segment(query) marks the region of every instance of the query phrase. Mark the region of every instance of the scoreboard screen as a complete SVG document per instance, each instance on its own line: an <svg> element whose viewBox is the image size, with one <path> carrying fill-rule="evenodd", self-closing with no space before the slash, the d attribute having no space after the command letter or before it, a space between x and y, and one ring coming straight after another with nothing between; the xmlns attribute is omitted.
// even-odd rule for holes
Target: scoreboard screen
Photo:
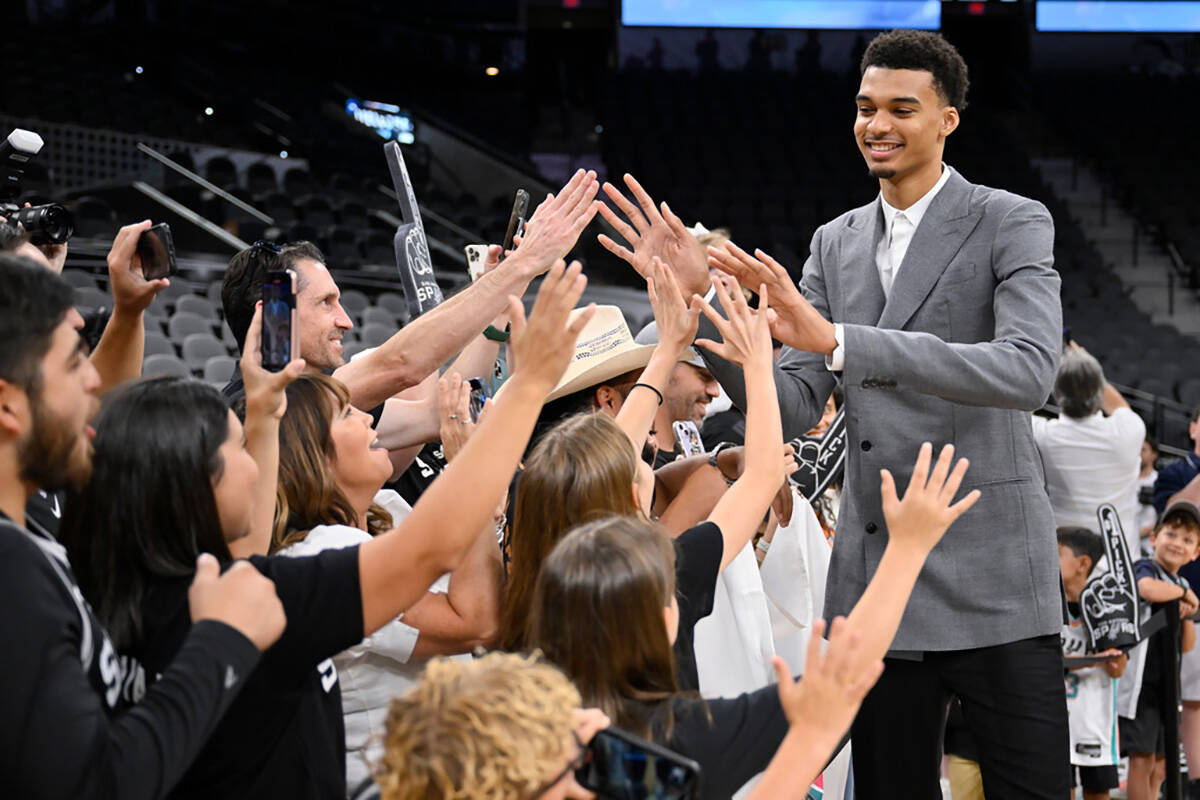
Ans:
<svg viewBox="0 0 1200 800"><path fill-rule="evenodd" d="M806 0L633 0L624 0L621 11L622 24L629 26L659 26L717 28L873 29L910 28L937 30L941 21L941 0Z"/></svg>
<svg viewBox="0 0 1200 800"><path fill-rule="evenodd" d="M1073 0L1039 0L1036 6L1036 18L1037 30L1045 32L1146 32L1160 33L1200 31L1200 2L1160 0L1092 0L1088 2Z"/></svg>

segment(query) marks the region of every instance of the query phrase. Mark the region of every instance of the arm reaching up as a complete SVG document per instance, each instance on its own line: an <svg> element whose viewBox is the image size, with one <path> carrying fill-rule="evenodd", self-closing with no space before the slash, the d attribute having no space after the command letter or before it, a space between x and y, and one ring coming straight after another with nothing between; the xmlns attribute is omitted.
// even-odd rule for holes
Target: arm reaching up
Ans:
<svg viewBox="0 0 1200 800"><path fill-rule="evenodd" d="M695 295L691 305L702 310L718 329L723 342L700 338L696 344L742 367L745 380L747 403L746 411L745 466L742 473L719 500L708 518L721 529L725 542L721 566L723 570L752 538L786 475L783 468L785 447L774 378L773 349L768 322L770 314L769 294L765 285L760 286L760 303L757 311L751 310L734 280L727 277L712 282L722 305L730 313L728 322L707 302Z"/></svg>
<svg viewBox="0 0 1200 800"><path fill-rule="evenodd" d="M566 269L560 260L544 280L527 323L519 298L509 297L512 320L512 375L459 455L424 493L410 515L398 528L361 545L358 555L365 635L371 633L416 602L439 575L455 570L494 512L496 500L509 484L547 394L553 389L573 355L576 337L593 314L591 308L568 324L568 316L587 284L578 262Z"/></svg>
<svg viewBox="0 0 1200 800"><path fill-rule="evenodd" d="M646 268L647 291L654 313L659 342L638 379L641 391L630 391L616 418L616 422L629 437L636 452L640 454L660 405L662 393L679 359L691 344L697 331L699 308L689 308L685 302L671 269L656 256Z"/></svg>
<svg viewBox="0 0 1200 800"><path fill-rule="evenodd" d="M248 329L240 365L245 387L245 411L244 432L247 450L254 459L259 470L255 491L255 502L249 534L228 544L233 558L247 558L252 555L267 555L270 546L277 499L279 456L279 426L286 409L285 388L304 371L304 359L293 360L280 372L269 372L261 366L262 304L259 300Z"/></svg>

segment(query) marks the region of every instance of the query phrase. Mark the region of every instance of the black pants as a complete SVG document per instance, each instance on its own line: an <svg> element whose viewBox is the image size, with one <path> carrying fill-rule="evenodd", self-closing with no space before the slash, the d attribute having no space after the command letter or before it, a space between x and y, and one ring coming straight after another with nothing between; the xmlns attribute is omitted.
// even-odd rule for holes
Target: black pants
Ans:
<svg viewBox="0 0 1200 800"><path fill-rule="evenodd" d="M901 797L916 800L941 800L939 783L943 729L950 696L959 697L966 725L977 741L984 792L989 800L1036 798L1061 800L1070 792L1069 739L1060 636L1050 635L996 646L960 651L926 653L922 662L888 658L882 677L866 697L852 728L854 780L857 800L890 800Z"/></svg>

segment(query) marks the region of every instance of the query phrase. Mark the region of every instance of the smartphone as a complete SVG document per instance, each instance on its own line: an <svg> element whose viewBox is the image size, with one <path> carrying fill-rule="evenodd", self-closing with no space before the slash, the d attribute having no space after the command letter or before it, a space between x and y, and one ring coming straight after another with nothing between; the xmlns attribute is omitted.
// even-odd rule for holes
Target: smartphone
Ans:
<svg viewBox="0 0 1200 800"><path fill-rule="evenodd" d="M176 258L171 231L167 223L163 222L154 225L142 232L136 245L136 252L140 259L142 274L145 280L149 281L161 279L176 274L177 270Z"/></svg>
<svg viewBox="0 0 1200 800"><path fill-rule="evenodd" d="M489 396L489 388L487 382L482 378L471 378L468 382L470 386L469 409L470 416L472 423L477 422L486 400Z"/></svg>
<svg viewBox="0 0 1200 800"><path fill-rule="evenodd" d="M672 426L679 449L684 457L688 457L705 453L705 448L698 429L695 423L689 420L675 421Z"/></svg>
<svg viewBox="0 0 1200 800"><path fill-rule="evenodd" d="M298 353L298 327L296 317L296 274L293 270L269 271L265 276L262 292L262 340L261 347L263 368L272 371L282 370Z"/></svg>
<svg viewBox="0 0 1200 800"><path fill-rule="evenodd" d="M501 258L512 249L514 236L519 235L524 224L529 200L529 193L523 189L517 189L512 210L502 245Z"/></svg>
<svg viewBox="0 0 1200 800"><path fill-rule="evenodd" d="M464 249L470 281L473 282L484 274L484 267L487 255L488 245L484 244L466 244Z"/></svg>
<svg viewBox="0 0 1200 800"><path fill-rule="evenodd" d="M698 763L670 750L615 727L609 727L598 732L586 747L584 765L576 771L576 780L581 786L608 800L689 800L698 794L701 767Z"/></svg>

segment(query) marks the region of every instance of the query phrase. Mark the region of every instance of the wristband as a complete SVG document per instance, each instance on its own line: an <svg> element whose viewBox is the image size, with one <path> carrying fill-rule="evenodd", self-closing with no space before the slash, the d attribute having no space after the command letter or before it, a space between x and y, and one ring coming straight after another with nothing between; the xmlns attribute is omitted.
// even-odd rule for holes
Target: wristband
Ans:
<svg viewBox="0 0 1200 800"><path fill-rule="evenodd" d="M651 385L646 383L637 382L632 385L630 390L640 387L648 389L658 396L658 405L660 406L664 403L664 398L662 394L658 389Z"/></svg>
<svg viewBox="0 0 1200 800"><path fill-rule="evenodd" d="M509 332L499 330L493 325L489 324L482 332L484 337L492 341L501 342L506 342L509 340L510 336Z"/></svg>
<svg viewBox="0 0 1200 800"><path fill-rule="evenodd" d="M756 545L756 549L766 554L769 550L770 542L764 538L760 538Z"/></svg>
<svg viewBox="0 0 1200 800"><path fill-rule="evenodd" d="M722 442L716 446L710 454L707 460L709 465L716 469L728 486L732 486L735 481L730 479L720 468L717 461L718 455L725 449L734 446L730 442Z"/></svg>

